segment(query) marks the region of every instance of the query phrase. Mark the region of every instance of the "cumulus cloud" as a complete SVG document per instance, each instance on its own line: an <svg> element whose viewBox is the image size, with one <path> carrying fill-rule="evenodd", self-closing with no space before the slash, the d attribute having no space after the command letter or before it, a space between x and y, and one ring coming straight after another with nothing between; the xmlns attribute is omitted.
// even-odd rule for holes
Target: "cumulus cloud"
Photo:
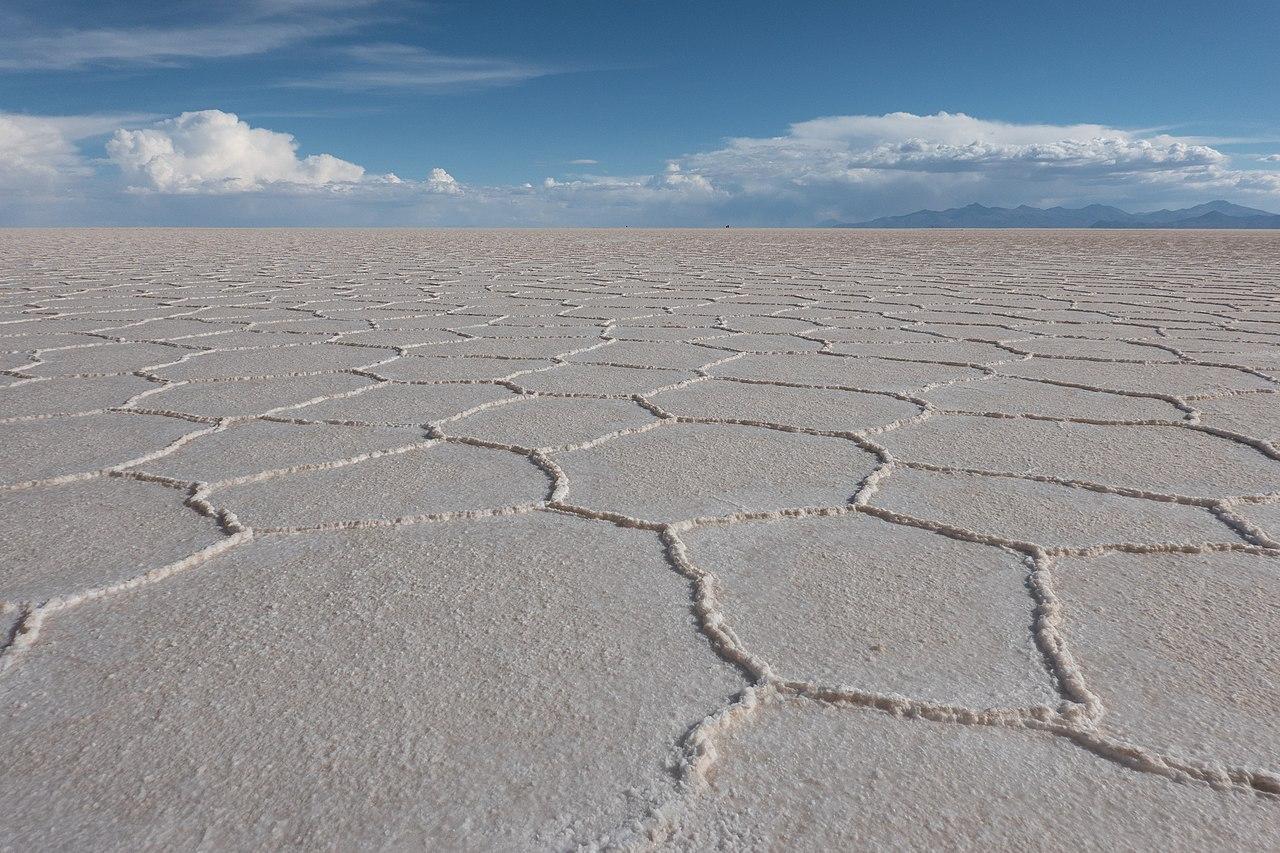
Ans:
<svg viewBox="0 0 1280 853"><path fill-rule="evenodd" d="M146 117L117 115L87 116L32 116L0 112L0 186L10 191L48 187L93 174L91 164L83 157L78 146L79 141L108 133L124 124L135 122Z"/></svg>
<svg viewBox="0 0 1280 853"><path fill-rule="evenodd" d="M139 182L134 188L176 193L231 193L259 191L269 187L296 189L337 188L362 181L364 168L328 154L297 156L298 143L291 134L253 127L233 114L212 109L185 113L141 130L117 130L105 147L109 156L131 179Z"/></svg>
<svg viewBox="0 0 1280 853"><path fill-rule="evenodd" d="M785 135L766 138L731 138L720 148L678 158L684 172L703 177L715 188L729 192L737 212L799 224L826 218L863 218L927 206L947 206L969 202L1051 204L1104 200L1135 205L1216 189L1269 194L1277 191L1270 179L1255 172L1232 170L1229 156L1197 140L1090 124L1061 125L1009 123L944 112L926 116L899 112L878 116L833 116L792 124Z"/></svg>
<svg viewBox="0 0 1280 853"><path fill-rule="evenodd" d="M439 167L431 168L423 187L429 192L454 196L462 194L462 189L456 179L445 170Z"/></svg>
<svg viewBox="0 0 1280 853"><path fill-rule="evenodd" d="M1201 140L1097 125L1009 124L954 113L827 117L792 125L784 135L765 138L731 138L719 147L670 159L654 173L624 176L572 173L519 184L484 185L457 178L440 166L413 172L423 178L371 173L358 164L327 154L302 155L292 134L252 126L231 113L207 109L116 131L106 143L107 161L118 167L137 204L185 210L184 221L233 222L238 208L248 217L271 214L270 223L524 225L714 224L809 225L829 219L855 220L927 207L949 207L975 202L1005 205L1083 204L1098 201L1138 210L1224 197L1273 207L1280 198L1280 169L1233 167L1230 156ZM105 129L108 118L38 118L0 115L0 181L82 180L104 198L111 190L111 173L98 171L76 142ZM248 194L254 200L237 208L235 199Z"/></svg>

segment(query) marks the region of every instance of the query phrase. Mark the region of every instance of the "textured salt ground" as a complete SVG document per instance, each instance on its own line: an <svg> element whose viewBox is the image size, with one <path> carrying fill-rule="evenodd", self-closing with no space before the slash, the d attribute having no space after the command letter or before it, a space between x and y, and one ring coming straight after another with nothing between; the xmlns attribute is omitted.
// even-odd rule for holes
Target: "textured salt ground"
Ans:
<svg viewBox="0 0 1280 853"><path fill-rule="evenodd" d="M636 232L19 232L0 236L0 424L8 443L0 477L0 729L11 758L0 781L0 820L15 848L630 848L1271 848L1278 831L1280 731L1274 726L1280 509L1277 245L1270 234L926 234Z"/></svg>
<svg viewBox="0 0 1280 853"><path fill-rule="evenodd" d="M540 513L512 518L262 540L224 557L216 572L189 572L125 600L86 604L49 629L42 648L0 683L11 767L0 782L0 821L15 846L273 846L475 846L511 849L588 841L664 794L664 767L687 726L736 690L741 681L701 640L690 617L686 582L664 566L656 535Z"/></svg>
<svg viewBox="0 0 1280 853"><path fill-rule="evenodd" d="M764 708L753 723L726 737L710 789L693 803L671 846L686 850L735 849L829 850L834 849L992 850L1247 849L1271 846L1280 829L1276 804L1134 774L1059 739L1011 729L941 725L921 720L899 720L873 712L798 702Z"/></svg>

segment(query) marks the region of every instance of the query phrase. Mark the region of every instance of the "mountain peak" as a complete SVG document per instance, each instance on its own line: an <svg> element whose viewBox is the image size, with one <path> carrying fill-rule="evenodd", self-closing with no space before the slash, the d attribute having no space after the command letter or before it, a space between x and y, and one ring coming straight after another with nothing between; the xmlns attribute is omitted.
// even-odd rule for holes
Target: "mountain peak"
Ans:
<svg viewBox="0 0 1280 853"><path fill-rule="evenodd" d="M1130 213L1115 207L1095 203L1079 208L1056 207L1038 208L1023 204L1015 208L991 207L976 203L944 210L921 210L905 215L884 217L860 223L842 223L829 220L822 227L873 228L1104 228L1108 227L1141 228L1280 228L1280 215L1219 200L1215 200L1187 208Z"/></svg>

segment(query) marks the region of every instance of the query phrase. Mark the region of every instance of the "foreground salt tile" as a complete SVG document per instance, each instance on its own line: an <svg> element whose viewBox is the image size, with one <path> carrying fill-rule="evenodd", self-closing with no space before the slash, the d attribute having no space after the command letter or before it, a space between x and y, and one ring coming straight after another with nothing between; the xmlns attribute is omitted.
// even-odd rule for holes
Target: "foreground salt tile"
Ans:
<svg viewBox="0 0 1280 853"><path fill-rule="evenodd" d="M199 353L182 362L157 369L153 373L166 379L224 379L240 377L262 377L329 372L371 366L395 356L396 350L345 346L321 343L254 349L218 351Z"/></svg>
<svg viewBox="0 0 1280 853"><path fill-rule="evenodd" d="M1089 686L1106 708L1101 727L1106 733L1154 751L1216 764L1280 771L1280 672L1273 644L1280 627L1280 558L1236 553L1178 554L1112 554L1095 557L1062 559L1054 563L1054 584L1062 604L1063 627Z"/></svg>
<svg viewBox="0 0 1280 853"><path fill-rule="evenodd" d="M312 376L292 376L256 379L231 379L212 382L191 382L168 386L137 403L138 408L181 413L210 418L253 416L318 399L345 393L375 384L375 380L350 374L324 374Z"/></svg>
<svg viewBox="0 0 1280 853"><path fill-rule="evenodd" d="M1057 705L1058 699L1031 634L1034 603L1026 587L1028 568L1018 554L856 514L710 526L682 533L692 563L718 577L721 606L731 627L748 650L770 664L778 676L975 708Z"/></svg>
<svg viewBox="0 0 1280 853"><path fill-rule="evenodd" d="M525 374L516 378L515 383L523 390L539 393L596 396L628 396L648 393L695 378L693 371L575 363L562 365L548 370Z"/></svg>
<svg viewBox="0 0 1280 853"><path fill-rule="evenodd" d="M1253 447L1225 438L1176 426L1108 426L1018 418L995 418L943 415L875 437L897 458L930 465L1066 479L1155 493L1203 497L1272 493L1280 491L1280 461L1272 460Z"/></svg>
<svg viewBox="0 0 1280 853"><path fill-rule="evenodd" d="M482 356L452 357L422 352L401 357L375 368L373 372L386 379L408 382L445 382L495 380L504 379L533 370L538 370L552 366L552 362L548 360L486 357Z"/></svg>
<svg viewBox="0 0 1280 853"><path fill-rule="evenodd" d="M161 385L133 375L122 375L91 378L56 378L45 380L24 382L6 387L0 388L0 418L35 417L86 412L125 405L133 397L148 391L160 391Z"/></svg>
<svg viewBox="0 0 1280 853"><path fill-rule="evenodd" d="M875 506L896 513L984 535L1033 543L1048 548L1088 548L1108 544L1196 544L1243 541L1205 508L1129 497L1023 479L899 468L881 483L871 502Z"/></svg>
<svg viewBox="0 0 1280 853"><path fill-rule="evenodd" d="M223 538L215 522L184 506L185 494L179 490L123 478L101 477L0 494L0 514L6 526L5 547L0 550L0 600L38 602L124 581L185 558Z"/></svg>
<svg viewBox="0 0 1280 853"><path fill-rule="evenodd" d="M860 357L874 357L912 361L963 364L996 365L1018 359L1018 356L988 343L968 341L951 342L940 338L931 343L868 344L849 343L837 344L831 348L831 352L841 355Z"/></svg>
<svg viewBox="0 0 1280 853"><path fill-rule="evenodd" d="M743 684L740 675L715 658L692 622L687 582L668 566L656 534L547 513L514 517L258 540L161 582L51 616L42 627L40 643L0 680L0 706L7 737L7 771L0 776L0 824L16 847L277 847L556 848L586 843L636 818L674 794L669 768L689 727L721 705Z"/></svg>
<svg viewBox="0 0 1280 853"><path fill-rule="evenodd" d="M215 482L273 470L338 461L373 452L423 443L427 438L421 430L408 428L286 423L260 420L251 420L200 436L172 453L141 465L144 471L178 480L194 482Z"/></svg>
<svg viewBox="0 0 1280 853"><path fill-rule="evenodd" d="M194 351L190 349L146 343L101 343L103 344L45 351L39 354L40 364L24 369L33 376L65 376L128 373L149 366L175 361Z"/></svg>
<svg viewBox="0 0 1280 853"><path fill-rule="evenodd" d="M830 386L906 393L949 382L983 376L982 372L974 368L869 358L816 354L796 355L751 354L712 368L708 371L717 376L751 379L763 378L797 385Z"/></svg>
<svg viewBox="0 0 1280 853"><path fill-rule="evenodd" d="M913 403L886 395L713 379L653 395L649 401L675 415L696 418L749 421L831 432L853 432L882 428L919 416L921 407Z"/></svg>
<svg viewBox="0 0 1280 853"><path fill-rule="evenodd" d="M1179 396L1220 393L1224 391L1275 389L1276 384L1244 371L1218 367L1182 364L1154 364L1108 363L1036 358L1002 367L1001 372L1025 377L1067 382L1097 388L1129 392L1162 394Z"/></svg>
<svg viewBox="0 0 1280 853"><path fill-rule="evenodd" d="M530 505L548 498L552 484L549 475L522 454L466 445L437 443L429 446L375 457L350 464L300 471L213 489L208 498L214 505L232 510L240 522L256 528L310 527L366 521L381 522L426 515L500 509L516 505Z"/></svg>
<svg viewBox="0 0 1280 853"><path fill-rule="evenodd" d="M680 342L654 342L618 341L591 350L568 356L567 361L574 362L683 370L696 369L731 356L731 352Z"/></svg>
<svg viewBox="0 0 1280 853"><path fill-rule="evenodd" d="M543 359L565 356L603 343L598 335L593 336L510 338L479 337L469 340L459 340L421 351L425 354L443 355L490 356L509 358Z"/></svg>
<svg viewBox="0 0 1280 853"><path fill-rule="evenodd" d="M983 413L1032 414L1053 417L1115 421L1126 420L1182 420L1185 413L1170 402L1144 397L1087 390L1012 377L994 376L970 382L962 382L933 389L920 394L940 409Z"/></svg>
<svg viewBox="0 0 1280 853"><path fill-rule="evenodd" d="M1225 396L1195 401L1194 406L1203 413L1203 421L1206 425L1250 436L1280 446L1280 393L1271 392Z"/></svg>
<svg viewBox="0 0 1280 853"><path fill-rule="evenodd" d="M1233 507L1233 511L1250 523L1260 528L1274 541L1280 543L1280 501L1266 504L1244 504Z"/></svg>
<svg viewBox="0 0 1280 853"><path fill-rule="evenodd" d="M1065 740L1033 731L899 719L866 710L794 702L765 706L719 741L719 760L706 793L692 800L669 845L678 850L749 849L824 850L844 849L947 850L1267 849L1280 833L1280 810L1265 798L1134 772L1095 756Z"/></svg>
<svg viewBox="0 0 1280 853"><path fill-rule="evenodd" d="M4 425L5 451L0 457L0 483L12 483L51 478L99 470L124 464L162 450L180 438L210 427L175 418L127 413L107 412L83 416L35 420Z"/></svg>
<svg viewBox="0 0 1280 853"><path fill-rule="evenodd" d="M875 469L876 459L850 441L755 427L731 425L675 424L621 437L589 448L556 455L569 480L567 500L573 504L650 521L666 522L690 518L776 510L791 507L847 505L863 479Z"/></svg>
<svg viewBox="0 0 1280 853"><path fill-rule="evenodd" d="M420 425L454 416L475 408L514 398L514 393L503 386L479 384L384 384L356 395L321 401L291 410L286 413L290 418L359 422L379 424Z"/></svg>
<svg viewBox="0 0 1280 853"><path fill-rule="evenodd" d="M592 399L545 397L527 397L513 403L480 411L444 425L446 433L506 445L555 448L586 443L623 430L635 429L656 423L657 417L633 401L620 399Z"/></svg>

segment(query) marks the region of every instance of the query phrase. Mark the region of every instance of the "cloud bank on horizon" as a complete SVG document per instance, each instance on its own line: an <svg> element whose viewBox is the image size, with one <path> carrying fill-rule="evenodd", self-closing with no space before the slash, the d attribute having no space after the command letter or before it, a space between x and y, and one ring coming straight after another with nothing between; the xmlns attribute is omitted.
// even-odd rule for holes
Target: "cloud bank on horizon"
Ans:
<svg viewBox="0 0 1280 853"><path fill-rule="evenodd" d="M328 153L300 154L301 143L290 134L255 126L229 112L209 108L160 119L143 116L37 116L0 114L0 187L10 200L4 215L13 221L15 202L37 212L89 204L87 220L109 222L134 205L159 222L172 215L185 222L204 204L219 222L240 214L247 222L480 225L563 224L570 225L677 224L811 225L825 220L859 218L927 206L946 207L975 201L1041 204L1104 201L1139 207L1221 196L1280 205L1280 170L1236 167L1230 156L1199 139L1096 125L1017 124L953 113L829 116L792 124L783 135L767 138L735 137L714 149L670 157L655 173L621 177L585 174L550 176L514 185L473 184L454 178L445 165L425 164L421 178L376 173Z"/></svg>

